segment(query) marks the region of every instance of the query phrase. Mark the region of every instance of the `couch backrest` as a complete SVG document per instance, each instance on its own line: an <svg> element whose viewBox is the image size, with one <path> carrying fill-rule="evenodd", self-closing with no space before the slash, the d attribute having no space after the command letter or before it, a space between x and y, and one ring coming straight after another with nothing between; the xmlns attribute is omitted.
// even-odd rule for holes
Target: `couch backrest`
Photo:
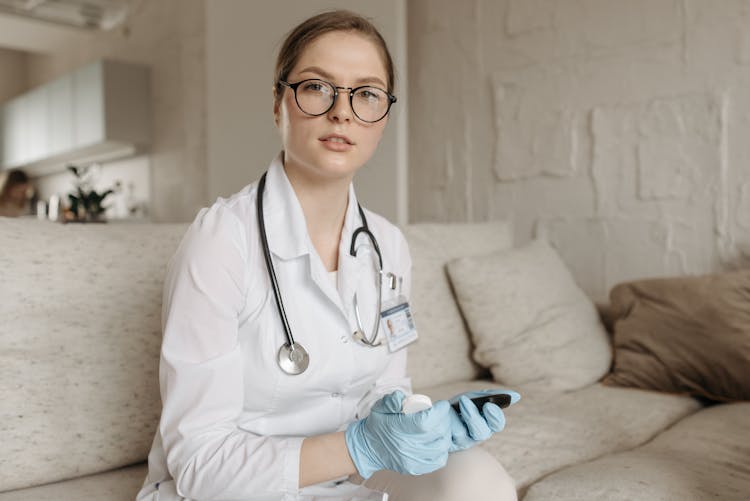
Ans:
<svg viewBox="0 0 750 501"><path fill-rule="evenodd" d="M145 460L160 413L158 373L162 284L167 264L187 225L121 224L62 225L32 220L12 220L0 218L0 435L4 441L0 450L0 492L97 472Z"/></svg>
<svg viewBox="0 0 750 501"><path fill-rule="evenodd" d="M415 224L404 227L403 231L409 245L413 263L413 281L411 301L419 338L418 342L409 347L409 372L415 390L445 383L475 379L481 371L471 358L472 346L468 332L454 297L445 266L447 262L460 257L479 255L510 249L514 243L511 225L503 220L483 223L468 223Z"/></svg>
<svg viewBox="0 0 750 501"><path fill-rule="evenodd" d="M105 471L146 459L161 409L158 387L158 365L161 336L161 293L166 267L188 225L184 224L55 224L37 221L0 218L0 438L0 492ZM501 222L474 224L420 224L404 228L413 258L412 304L421 340L410 348L410 372L415 388L475 378L479 370L471 359L471 344L445 272L445 263L451 259L509 248L513 239L508 225Z"/></svg>

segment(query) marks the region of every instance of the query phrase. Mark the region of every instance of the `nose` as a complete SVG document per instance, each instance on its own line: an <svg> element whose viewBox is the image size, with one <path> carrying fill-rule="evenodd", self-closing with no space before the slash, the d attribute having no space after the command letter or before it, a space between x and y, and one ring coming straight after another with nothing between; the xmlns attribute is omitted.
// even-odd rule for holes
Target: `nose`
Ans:
<svg viewBox="0 0 750 501"><path fill-rule="evenodd" d="M329 119L333 121L348 122L352 120L353 114L349 100L349 89L344 90L339 90L334 103L333 107L329 110L328 115Z"/></svg>

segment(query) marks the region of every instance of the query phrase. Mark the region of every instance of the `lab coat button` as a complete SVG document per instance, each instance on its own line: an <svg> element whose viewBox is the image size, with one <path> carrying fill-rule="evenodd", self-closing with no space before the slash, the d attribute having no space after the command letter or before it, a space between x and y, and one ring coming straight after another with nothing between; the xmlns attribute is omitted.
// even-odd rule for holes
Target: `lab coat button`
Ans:
<svg viewBox="0 0 750 501"><path fill-rule="evenodd" d="M348 340L348 336L342 335L340 338L341 342L344 344L348 343L349 339Z"/></svg>
<svg viewBox="0 0 750 501"><path fill-rule="evenodd" d="M331 397L333 398L337 398L341 397L341 394L337 392L333 392L335 393L331 393Z"/></svg>

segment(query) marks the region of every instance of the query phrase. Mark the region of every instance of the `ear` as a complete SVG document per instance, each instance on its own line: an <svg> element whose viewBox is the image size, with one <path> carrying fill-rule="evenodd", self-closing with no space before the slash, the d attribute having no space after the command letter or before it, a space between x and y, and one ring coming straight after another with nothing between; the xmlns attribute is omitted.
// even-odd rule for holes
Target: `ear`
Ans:
<svg viewBox="0 0 750 501"><path fill-rule="evenodd" d="M277 128L279 126L280 116L280 104L278 101L274 101L273 112L274 118L274 122Z"/></svg>
<svg viewBox="0 0 750 501"><path fill-rule="evenodd" d="M275 86L273 89L273 108L274 122L277 128L279 126L280 112L280 105L281 99L277 97L277 90Z"/></svg>

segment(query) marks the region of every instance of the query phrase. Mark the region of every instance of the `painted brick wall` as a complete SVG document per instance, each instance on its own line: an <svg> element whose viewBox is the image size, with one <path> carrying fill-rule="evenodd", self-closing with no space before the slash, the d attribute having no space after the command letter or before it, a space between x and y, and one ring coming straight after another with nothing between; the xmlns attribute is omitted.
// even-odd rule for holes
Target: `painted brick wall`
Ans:
<svg viewBox="0 0 750 501"><path fill-rule="evenodd" d="M584 289L596 299L604 299L613 284L632 278L708 272L750 264L750 29L750 2L735 0L566 0L411 0L409 7L410 157L410 221L470 221L508 219L514 222L518 245L540 235L554 243Z"/></svg>

